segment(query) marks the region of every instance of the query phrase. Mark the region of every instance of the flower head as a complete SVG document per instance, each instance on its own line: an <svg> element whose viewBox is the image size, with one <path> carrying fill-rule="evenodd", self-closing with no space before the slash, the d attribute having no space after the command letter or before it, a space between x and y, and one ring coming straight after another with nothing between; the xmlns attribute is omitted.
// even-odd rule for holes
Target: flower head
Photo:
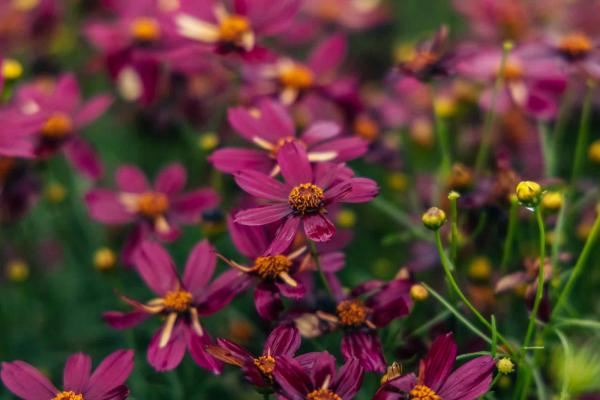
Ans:
<svg viewBox="0 0 600 400"><path fill-rule="evenodd" d="M523 205L528 206L536 206L540 201L542 193L542 188L537 182L531 181L521 181L517 186L515 190L517 198Z"/></svg>
<svg viewBox="0 0 600 400"><path fill-rule="evenodd" d="M425 226L426 227L432 230L438 230L446 221L446 215L444 211L436 207L430 207L422 216L422 221Z"/></svg>

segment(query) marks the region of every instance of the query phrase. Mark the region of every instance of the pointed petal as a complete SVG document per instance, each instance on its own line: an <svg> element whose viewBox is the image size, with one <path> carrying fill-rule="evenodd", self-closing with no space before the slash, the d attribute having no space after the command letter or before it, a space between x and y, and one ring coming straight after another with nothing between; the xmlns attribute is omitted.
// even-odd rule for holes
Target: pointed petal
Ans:
<svg viewBox="0 0 600 400"><path fill-rule="evenodd" d="M76 353L69 357L66 362L63 374L63 384L64 390L77 392L82 394L88 385L91 373L91 358L87 355L83 353Z"/></svg>
<svg viewBox="0 0 600 400"><path fill-rule="evenodd" d="M277 366L274 371L274 377L276 381L289 400L304 400L306 395L311 392L311 383L303 367L295 360L291 357L287 356L276 357L276 362Z"/></svg>
<svg viewBox="0 0 600 400"><path fill-rule="evenodd" d="M333 384L333 390L343 399L352 399L356 394L362 385L363 373L363 369L360 364L359 360L350 360L342 366Z"/></svg>
<svg viewBox="0 0 600 400"><path fill-rule="evenodd" d="M3 362L1 366L0 377L4 384L11 392L24 400L44 400L51 399L59 392L46 377L34 367L22 361Z"/></svg>
<svg viewBox="0 0 600 400"><path fill-rule="evenodd" d="M162 329L158 330L152 339L148 347L147 356L148 361L156 371L162 372L174 369L179 365L185 354L188 340L187 335L191 334L184 327L184 321L179 321L175 326L173 330L168 343L164 347L159 347L160 340L162 333Z"/></svg>
<svg viewBox="0 0 600 400"><path fill-rule="evenodd" d="M257 227L247 226L234 222L233 218L230 214L227 218L227 225L230 236L236 248L241 254L250 259L254 259L259 256L262 255L269 245L266 230L262 227Z"/></svg>
<svg viewBox="0 0 600 400"><path fill-rule="evenodd" d="M254 301L257 312L263 318L267 320L273 321L278 319L279 315L283 309L283 304L281 301L279 293L271 283L262 282L254 289Z"/></svg>
<svg viewBox="0 0 600 400"><path fill-rule="evenodd" d="M275 201L287 202L290 191L284 184L265 174L254 171L241 171L234 174L235 181L243 190L252 195L259 198Z"/></svg>
<svg viewBox="0 0 600 400"><path fill-rule="evenodd" d="M120 330L129 328L137 325L146 320L151 314L136 310L128 313L117 312L111 311L103 313L102 317L105 322L109 324L112 328Z"/></svg>
<svg viewBox="0 0 600 400"><path fill-rule="evenodd" d="M85 397L91 399L98 398L122 385L128 378L134 366L134 352L131 350L118 350L107 356L98 366L93 373L90 379L90 384L88 389L85 394Z"/></svg>
<svg viewBox="0 0 600 400"><path fill-rule="evenodd" d="M444 400L475 400L487 392L492 380L492 374L495 364L493 358L488 356L483 356L471 360L460 367L449 376L438 393Z"/></svg>
<svg viewBox="0 0 600 400"><path fill-rule="evenodd" d="M84 198L87 208L91 218L100 222L107 224L123 224L131 221L133 217L133 214L127 211L119 199L116 193L103 189L94 189L87 193Z"/></svg>
<svg viewBox="0 0 600 400"><path fill-rule="evenodd" d="M303 142L310 146L329 140L337 136L341 133L341 127L337 123L329 121L319 121L310 125L306 131L302 134L301 138Z"/></svg>
<svg viewBox="0 0 600 400"><path fill-rule="evenodd" d="M287 203L283 204L276 204L264 206L238 211L234 217L235 222L245 225L256 226L265 225L282 219L289 215L292 211Z"/></svg>
<svg viewBox="0 0 600 400"><path fill-rule="evenodd" d="M160 296L164 296L169 291L174 290L177 286L179 279L177 275L174 263L169 255L162 246L154 242L148 241L144 241L140 246L138 251L134 254L134 263L137 270L141 277L150 289Z"/></svg>
<svg viewBox="0 0 600 400"><path fill-rule="evenodd" d="M272 159L263 151L248 149L225 148L214 151L208 159L217 170L228 173L234 173L240 171L245 171L252 170L260 172L267 173L271 170L274 163Z"/></svg>
<svg viewBox="0 0 600 400"><path fill-rule="evenodd" d="M64 152L67 158L76 169L91 179L97 179L101 177L104 169L99 157L91 145L87 142L79 138L72 138L63 146Z"/></svg>
<svg viewBox="0 0 600 400"><path fill-rule="evenodd" d="M438 392L441 387L450 373L456 358L457 348L451 333L448 333L437 337L433 343L427 356L423 361L423 365L425 369L424 376L424 384L436 392Z"/></svg>
<svg viewBox="0 0 600 400"><path fill-rule="evenodd" d="M144 173L137 167L129 165L118 167L115 178L119 191L131 193L142 193L149 190L150 186Z"/></svg>
<svg viewBox="0 0 600 400"><path fill-rule="evenodd" d="M306 151L302 145L296 142L286 142L279 150L277 156L277 161L283 175L287 183L293 186L306 183L313 183L313 175L312 170Z"/></svg>
<svg viewBox="0 0 600 400"><path fill-rule="evenodd" d="M216 254L214 249L209 242L205 239L195 246L188 257L184 272L183 281L185 288L194 294L202 290L211 278L214 272L216 265Z"/></svg>
<svg viewBox="0 0 600 400"><path fill-rule="evenodd" d="M284 223L280 226L276 232L275 237L273 241L267 250L265 254L272 255L281 254L285 253L295 238L298 231L299 226L302 219L299 217L291 215L292 216L288 216Z"/></svg>
<svg viewBox="0 0 600 400"><path fill-rule="evenodd" d="M206 350L206 346L213 344L211 339L206 332L202 336L190 331L188 347L193 360L201 367L215 374L220 374L222 370L222 363L210 355Z"/></svg>

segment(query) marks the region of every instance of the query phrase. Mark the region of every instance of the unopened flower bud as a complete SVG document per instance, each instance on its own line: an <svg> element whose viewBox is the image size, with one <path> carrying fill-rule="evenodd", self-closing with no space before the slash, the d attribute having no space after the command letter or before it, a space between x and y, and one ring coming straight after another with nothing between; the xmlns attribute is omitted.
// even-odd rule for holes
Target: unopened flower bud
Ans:
<svg viewBox="0 0 600 400"><path fill-rule="evenodd" d="M9 262L6 266L6 275L8 280L15 282L23 282L28 278L29 274L29 267L24 261L17 259L18 260L13 260Z"/></svg>
<svg viewBox="0 0 600 400"><path fill-rule="evenodd" d="M596 140L590 145L588 153L589 158L593 163L600 164L600 140Z"/></svg>
<svg viewBox="0 0 600 400"><path fill-rule="evenodd" d="M508 358L502 358L497 361L496 366L498 371L502 374L507 375L513 372L514 370L514 363Z"/></svg>
<svg viewBox="0 0 600 400"><path fill-rule="evenodd" d="M484 280L488 279L491 275L492 270L492 266L488 258L480 256L473 259L470 264L468 269L468 273L469 277L475 280Z"/></svg>
<svg viewBox="0 0 600 400"><path fill-rule="evenodd" d="M423 285L419 284L414 284L410 289L410 295L413 300L418 301L422 301L427 299L429 295L428 291L427 290Z"/></svg>
<svg viewBox="0 0 600 400"><path fill-rule="evenodd" d="M338 212L338 213L336 217L336 220L340 227L345 228L350 228L354 226L356 222L356 215L354 211L349 209L343 209Z"/></svg>
<svg viewBox="0 0 600 400"><path fill-rule="evenodd" d="M546 192L543 196L541 204L543 209L551 211L558 211L562 207L563 201L563 197L562 193L556 191Z"/></svg>
<svg viewBox="0 0 600 400"><path fill-rule="evenodd" d="M446 215L444 211L436 207L432 207L425 212L422 216L422 221L425 226L429 229L436 231L446 222Z"/></svg>
<svg viewBox="0 0 600 400"><path fill-rule="evenodd" d="M215 148L219 143L219 139L218 135L212 132L208 132L201 134L199 138L198 143L201 149L205 151L209 151Z"/></svg>
<svg viewBox="0 0 600 400"><path fill-rule="evenodd" d="M66 195L66 190L64 186L59 183L54 182L48 184L45 190L45 196L48 202L55 204L61 203L65 199Z"/></svg>
<svg viewBox="0 0 600 400"><path fill-rule="evenodd" d="M110 248L104 247L97 250L94 254L94 267L100 271L104 271L109 270L115 267L117 259L115 254Z"/></svg>
<svg viewBox="0 0 600 400"><path fill-rule="evenodd" d="M516 188L516 194L518 199L523 205L528 206L536 206L539 202L542 191L541 186L537 182L529 181L521 181Z"/></svg>
<svg viewBox="0 0 600 400"><path fill-rule="evenodd" d="M23 68L20 62L13 59L7 58L2 61L1 70L2 75L4 79L9 81L14 80L20 78L23 72Z"/></svg>

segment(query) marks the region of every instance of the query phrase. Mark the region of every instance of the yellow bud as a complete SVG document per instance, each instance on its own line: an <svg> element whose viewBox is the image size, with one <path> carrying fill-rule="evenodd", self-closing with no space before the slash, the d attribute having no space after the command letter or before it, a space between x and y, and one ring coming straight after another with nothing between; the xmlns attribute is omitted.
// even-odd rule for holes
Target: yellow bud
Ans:
<svg viewBox="0 0 600 400"><path fill-rule="evenodd" d="M402 191L406 189L407 187L407 183L408 183L406 175L401 173L395 172L388 175L387 182L390 188L395 190Z"/></svg>
<svg viewBox="0 0 600 400"><path fill-rule="evenodd" d="M593 163L600 164L600 140L597 140L591 144L589 148L588 154L589 158Z"/></svg>
<svg viewBox="0 0 600 400"><path fill-rule="evenodd" d="M219 143L219 139L218 135L212 132L208 132L203 134L199 137L198 143L201 149L205 151L209 151L215 148Z"/></svg>
<svg viewBox="0 0 600 400"><path fill-rule="evenodd" d="M418 301L422 301L427 299L429 295L428 291L427 290L423 285L419 284L414 284L410 289L410 295L413 300Z"/></svg>
<svg viewBox="0 0 600 400"><path fill-rule="evenodd" d="M487 257L479 256L481 257L475 257L471 262L469 266L468 273L469 277L476 280L484 280L489 278L491 274L492 270L492 265Z"/></svg>
<svg viewBox="0 0 600 400"><path fill-rule="evenodd" d="M534 206L538 204L542 190L541 186L537 182L529 181L522 181L517 185L516 190L516 195L518 199L523 205L528 206Z"/></svg>
<svg viewBox="0 0 600 400"><path fill-rule="evenodd" d="M7 58L3 60L2 65L2 76L7 80L15 80L22 76L23 68L20 62L14 59Z"/></svg>
<svg viewBox="0 0 600 400"><path fill-rule="evenodd" d="M511 379L507 376L501 376L498 382L498 386L503 389L506 389L510 387L511 383Z"/></svg>
<svg viewBox="0 0 600 400"><path fill-rule="evenodd" d="M102 271L106 271L111 269L115 267L117 260L115 253L111 249L106 247L102 247L97 250L94 254L94 267L98 270Z"/></svg>
<svg viewBox="0 0 600 400"><path fill-rule="evenodd" d="M354 226L356 222L356 216L355 212L349 209L341 209L337 214L336 218L337 222L341 227L346 228L350 228Z"/></svg>
<svg viewBox="0 0 600 400"><path fill-rule="evenodd" d="M446 96L438 96L434 101L434 110L437 116L444 118L450 117L455 114L456 110L456 104L453 98Z"/></svg>
<svg viewBox="0 0 600 400"><path fill-rule="evenodd" d="M507 375L513 372L514 370L514 363L508 358L501 358L501 359L497 361L496 366L498 370L501 374Z"/></svg>
<svg viewBox="0 0 600 400"><path fill-rule="evenodd" d="M558 211L562 207L563 201L563 196L561 192L554 191L550 191L543 195L541 204L543 209L551 211Z"/></svg>
<svg viewBox="0 0 600 400"><path fill-rule="evenodd" d="M451 200L456 200L461 197L459 193L455 191L451 191L448 195L448 199Z"/></svg>
<svg viewBox="0 0 600 400"><path fill-rule="evenodd" d="M51 183L46 186L45 195L48 201L55 204L61 202L65 199L66 195L66 190L64 186L59 183Z"/></svg>
<svg viewBox="0 0 600 400"><path fill-rule="evenodd" d="M435 231L439 229L446 221L446 215L444 211L436 207L432 207L426 211L422 216L422 221L425 226L430 229Z"/></svg>
<svg viewBox="0 0 600 400"><path fill-rule="evenodd" d="M13 260L9 262L6 266L6 275L8 280L15 282L23 282L28 278L29 274L29 267L24 261L16 259L18 260Z"/></svg>

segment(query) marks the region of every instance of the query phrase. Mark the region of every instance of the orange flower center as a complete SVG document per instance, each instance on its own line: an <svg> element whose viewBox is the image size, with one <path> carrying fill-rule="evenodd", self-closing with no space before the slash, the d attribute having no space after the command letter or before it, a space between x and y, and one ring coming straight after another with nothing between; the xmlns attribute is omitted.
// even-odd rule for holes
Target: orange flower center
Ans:
<svg viewBox="0 0 600 400"><path fill-rule="evenodd" d="M366 140L371 141L375 139L378 135L378 127L374 120L366 116L358 116L354 123L354 130L357 135L362 138Z"/></svg>
<svg viewBox="0 0 600 400"><path fill-rule="evenodd" d="M581 33L573 33L563 37L558 46L560 51L567 56L571 58L579 58L583 57L589 53L592 49L593 45L589 37Z"/></svg>
<svg viewBox="0 0 600 400"><path fill-rule="evenodd" d="M166 195L162 193L156 192L149 192L141 194L138 199L137 208L138 212L148 217L156 217L161 215L165 213L168 209L169 205L169 201Z"/></svg>
<svg viewBox="0 0 600 400"><path fill-rule="evenodd" d="M280 274L289 270L292 265L292 261L287 257L283 255L276 255L274 256L263 256L256 258L255 263L256 270L261 278L275 278Z"/></svg>
<svg viewBox="0 0 600 400"><path fill-rule="evenodd" d="M520 63L516 62L517 61L506 60L503 71L502 70L503 78L507 81L516 81L522 79L523 75L523 69ZM500 71L497 72L500 73Z"/></svg>
<svg viewBox="0 0 600 400"><path fill-rule="evenodd" d="M276 362L275 358L269 355L265 355L258 357L253 360L254 365L261 371L261 373L268 377L271 377L274 369Z"/></svg>
<svg viewBox="0 0 600 400"><path fill-rule="evenodd" d="M41 129L42 135L49 138L54 138L56 139L61 138L71 133L72 129L72 120L68 115L64 113L59 112L52 115L46 120Z"/></svg>
<svg viewBox="0 0 600 400"><path fill-rule="evenodd" d="M50 400L84 400L84 398L81 394L77 394L72 391L64 391L60 393L59 393L54 397Z"/></svg>
<svg viewBox="0 0 600 400"><path fill-rule="evenodd" d="M138 17L132 21L130 28L130 33L133 38L140 41L146 42L150 42L158 40L160 38L161 32L160 26L156 19L149 17Z"/></svg>
<svg viewBox="0 0 600 400"><path fill-rule="evenodd" d="M302 65L295 64L291 66L286 68L285 68L280 72L279 79L282 85L288 87L299 89L305 89L313 85L314 79L314 75L310 69Z"/></svg>
<svg viewBox="0 0 600 400"><path fill-rule="evenodd" d="M428 387L424 385L419 384L414 387L410 392L410 400L442 400L442 398L436 394L433 390Z"/></svg>
<svg viewBox="0 0 600 400"><path fill-rule="evenodd" d="M249 21L246 17L239 15L230 15L220 20L219 31L219 38L224 41L231 42L236 42L241 40L243 35L250 32L250 25Z"/></svg>
<svg viewBox="0 0 600 400"><path fill-rule="evenodd" d="M311 212L315 212L321 208L324 195L323 189L311 183L304 183L293 188L290 193L288 199L288 203L295 212L301 215Z"/></svg>
<svg viewBox="0 0 600 400"><path fill-rule="evenodd" d="M341 397L334 392L330 390L325 388L320 388L322 389L315 390L308 394L306 397L307 400L343 400L342 397Z"/></svg>
<svg viewBox="0 0 600 400"><path fill-rule="evenodd" d="M405 67L411 71L415 72L419 72L424 70L429 67L435 63L439 60L439 56L433 52L427 51L417 51L410 59L405 62Z"/></svg>
<svg viewBox="0 0 600 400"><path fill-rule="evenodd" d="M353 299L351 300L345 300L339 303L336 308L339 320L343 325L350 326L359 326L363 324L366 320L368 315L368 310L360 299Z"/></svg>
<svg viewBox="0 0 600 400"><path fill-rule="evenodd" d="M182 312L187 311L192 301L192 294L189 292L181 290L167 292L163 299L165 308L174 311L178 312Z"/></svg>

